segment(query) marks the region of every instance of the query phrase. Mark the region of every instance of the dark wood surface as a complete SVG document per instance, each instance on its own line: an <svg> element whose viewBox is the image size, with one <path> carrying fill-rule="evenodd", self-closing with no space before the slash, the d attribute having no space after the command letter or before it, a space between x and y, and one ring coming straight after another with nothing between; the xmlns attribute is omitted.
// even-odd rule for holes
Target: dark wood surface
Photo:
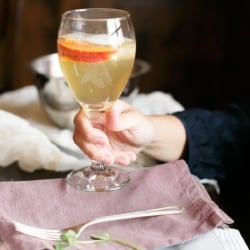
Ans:
<svg viewBox="0 0 250 250"><path fill-rule="evenodd" d="M37 170L33 172L29 172L21 170L17 163L14 163L9 166L5 167L0 167L0 181L11 181L30 180L42 179L59 178L65 178L68 172L58 172L41 169L42 170Z"/></svg>

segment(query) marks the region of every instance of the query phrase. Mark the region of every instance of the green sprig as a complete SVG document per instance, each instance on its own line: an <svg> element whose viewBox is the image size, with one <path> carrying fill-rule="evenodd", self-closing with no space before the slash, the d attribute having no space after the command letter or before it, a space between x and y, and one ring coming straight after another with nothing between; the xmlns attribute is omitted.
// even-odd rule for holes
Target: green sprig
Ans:
<svg viewBox="0 0 250 250"><path fill-rule="evenodd" d="M141 250L143 249L139 246L127 240L119 238L115 238L110 235L111 234L105 233L95 233L90 236L92 239L105 241L108 242L113 242L130 248L134 250Z"/></svg>
<svg viewBox="0 0 250 250"><path fill-rule="evenodd" d="M87 240L81 241L83 240L77 240L76 234L73 230L69 230L67 231L61 235L61 241L58 242L53 246L55 250L62 250L66 248L75 244L84 244L103 243L116 243L130 248L133 250L142 250L142 248L135 244L129 241L123 239L117 238L112 237L109 233L95 233L90 236L91 240Z"/></svg>

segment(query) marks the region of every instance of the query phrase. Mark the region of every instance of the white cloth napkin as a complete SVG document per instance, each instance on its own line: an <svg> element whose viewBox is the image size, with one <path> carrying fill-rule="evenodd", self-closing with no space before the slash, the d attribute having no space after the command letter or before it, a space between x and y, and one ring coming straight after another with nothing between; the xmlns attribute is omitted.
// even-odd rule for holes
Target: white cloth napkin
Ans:
<svg viewBox="0 0 250 250"><path fill-rule="evenodd" d="M174 113L172 112L182 111L184 108L180 103L175 100L171 94L164 93L160 91L155 91L148 94L144 94L142 93L137 95L130 103L135 107L145 114L151 115L152 114L158 115L159 114Z"/></svg>
<svg viewBox="0 0 250 250"><path fill-rule="evenodd" d="M41 168L58 171L65 171L73 168L79 168L89 159L78 159L59 150L57 146L51 142L45 134L38 129L32 126L25 120L11 113L1 110L0 111L0 119L1 123L0 128L0 166L7 166L14 162L18 162L20 168L26 171L32 171Z"/></svg>
<svg viewBox="0 0 250 250"><path fill-rule="evenodd" d="M19 166L24 170L30 172L39 169L45 169L57 171L65 171L79 168L89 160L74 143L72 139L72 131L69 129L62 129L57 127L48 117L41 105L39 98L38 92L35 86L31 85L0 95L0 149L1 153L0 160L0 166L7 166L14 162L18 162ZM184 109L171 95L157 91L149 94L140 94L130 103L143 112L149 114L170 113ZM131 166L139 166L152 165L156 162L145 155L140 153L137 162Z"/></svg>

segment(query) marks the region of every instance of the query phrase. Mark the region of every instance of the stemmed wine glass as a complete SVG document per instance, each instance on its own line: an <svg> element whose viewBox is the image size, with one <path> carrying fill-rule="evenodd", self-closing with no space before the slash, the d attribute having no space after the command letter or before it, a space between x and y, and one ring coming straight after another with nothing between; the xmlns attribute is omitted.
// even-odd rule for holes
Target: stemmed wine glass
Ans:
<svg viewBox="0 0 250 250"><path fill-rule="evenodd" d="M88 9L78 9L65 12L62 16L58 34L57 45L60 64L65 78L76 99L85 111L90 121L97 123L103 123L103 114L112 107L114 103L120 96L128 81L134 65L136 48L135 34L132 21L129 13L124 10L105 8L90 8ZM89 191L106 191L119 189L128 183L130 178L127 172L112 166L106 166L101 162L93 161L89 166L85 166L79 170L72 171L68 174L67 179L68 183L77 189L81 189Z"/></svg>

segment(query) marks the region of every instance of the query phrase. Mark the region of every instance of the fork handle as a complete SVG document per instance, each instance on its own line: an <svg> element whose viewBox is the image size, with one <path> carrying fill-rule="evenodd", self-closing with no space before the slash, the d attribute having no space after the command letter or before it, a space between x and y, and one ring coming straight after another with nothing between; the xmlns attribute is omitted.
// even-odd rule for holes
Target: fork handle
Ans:
<svg viewBox="0 0 250 250"><path fill-rule="evenodd" d="M122 220L135 218L148 217L163 215L178 214L182 212L183 210L181 207L177 206L166 206L168 207L163 207L154 209L144 210L133 212L125 213L114 215L106 216L97 218L93 220L93 224L103 222L113 221L118 220Z"/></svg>
<svg viewBox="0 0 250 250"><path fill-rule="evenodd" d="M119 214L107 216L99 217L89 221L87 224L83 225L79 225L74 228L79 230L77 235L80 235L85 228L91 225L100 223L114 221L130 219L137 218L148 217L164 215L178 214L182 212L183 210L184 209L178 206L166 206L168 207L163 207L154 209L144 210L133 212Z"/></svg>

